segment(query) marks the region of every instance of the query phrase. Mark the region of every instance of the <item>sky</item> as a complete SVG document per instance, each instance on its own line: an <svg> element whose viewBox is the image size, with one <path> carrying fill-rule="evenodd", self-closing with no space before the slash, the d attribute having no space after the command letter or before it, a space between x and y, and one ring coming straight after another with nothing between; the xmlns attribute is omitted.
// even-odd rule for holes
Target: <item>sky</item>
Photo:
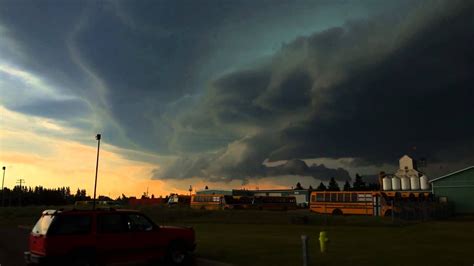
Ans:
<svg viewBox="0 0 474 266"><path fill-rule="evenodd" d="M122 194L138 196L148 189L152 195L166 195L172 192L187 193L190 184L194 189L211 188L285 188L300 182L305 186L316 186L332 177L341 182L352 179L356 173L370 176L382 171L395 172L400 157L406 153L417 159L426 158L428 164L424 171L432 178L474 164L474 50L474 5L472 1L288 1L284 0L196 1L16 1L0 0L0 163L7 167L5 185L12 188L20 177L30 186L85 188L90 193L93 189L97 144L95 134L102 133L97 193L114 197Z"/></svg>

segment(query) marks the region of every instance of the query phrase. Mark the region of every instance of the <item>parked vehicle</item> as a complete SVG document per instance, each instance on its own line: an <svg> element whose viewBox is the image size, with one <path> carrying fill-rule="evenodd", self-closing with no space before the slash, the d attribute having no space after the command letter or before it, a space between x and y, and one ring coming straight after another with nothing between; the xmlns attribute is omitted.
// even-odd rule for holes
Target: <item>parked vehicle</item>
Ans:
<svg viewBox="0 0 474 266"><path fill-rule="evenodd" d="M205 194L201 194L197 195L192 195L190 204L191 208L197 209L208 210L220 210L224 209L225 204L225 200L224 195L220 194L211 195Z"/></svg>
<svg viewBox="0 0 474 266"><path fill-rule="evenodd" d="M59 263L59 265L92 265L121 262L153 262L165 260L174 265L185 265L190 263L195 246L195 233L193 229L184 227L160 226L155 224L146 216L138 211L132 210L96 209L98 210L45 210L30 233L29 240L29 251L24 253L25 261L29 264L42 264Z"/></svg>

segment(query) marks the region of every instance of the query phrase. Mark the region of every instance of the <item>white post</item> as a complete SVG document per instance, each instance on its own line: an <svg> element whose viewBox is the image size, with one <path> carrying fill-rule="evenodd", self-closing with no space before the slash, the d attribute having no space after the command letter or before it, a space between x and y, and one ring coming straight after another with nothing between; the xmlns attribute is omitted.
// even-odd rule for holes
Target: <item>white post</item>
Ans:
<svg viewBox="0 0 474 266"><path fill-rule="evenodd" d="M308 236L306 235L301 235L302 242L303 254L303 266L308 266L309 262L308 249Z"/></svg>

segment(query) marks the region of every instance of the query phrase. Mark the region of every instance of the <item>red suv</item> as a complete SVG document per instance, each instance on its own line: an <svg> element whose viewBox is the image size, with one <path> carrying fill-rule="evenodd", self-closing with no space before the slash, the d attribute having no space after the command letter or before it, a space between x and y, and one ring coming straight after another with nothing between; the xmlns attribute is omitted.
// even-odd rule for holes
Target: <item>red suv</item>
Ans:
<svg viewBox="0 0 474 266"><path fill-rule="evenodd" d="M92 265L122 262L158 262L164 260L174 265L182 265L189 264L191 260L191 255L195 248L195 231L191 228L155 225L150 219L140 212L132 210L99 210L71 210L67 211L55 210L49 210L43 211L42 215L34 227L29 237L29 251L25 253L25 259L28 264L43 264L58 263L62 265Z"/></svg>

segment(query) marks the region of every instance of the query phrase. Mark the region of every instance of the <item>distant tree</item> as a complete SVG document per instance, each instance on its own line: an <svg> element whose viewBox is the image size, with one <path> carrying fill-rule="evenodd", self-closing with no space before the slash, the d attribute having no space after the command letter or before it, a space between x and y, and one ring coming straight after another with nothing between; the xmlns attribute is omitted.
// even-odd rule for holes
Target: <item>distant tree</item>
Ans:
<svg viewBox="0 0 474 266"><path fill-rule="evenodd" d="M206 184L205 189L206 190L208 190L208 186Z"/></svg>
<svg viewBox="0 0 474 266"><path fill-rule="evenodd" d="M310 185L308 188L308 190L312 191L313 190L314 190L312 186Z"/></svg>
<svg viewBox="0 0 474 266"><path fill-rule="evenodd" d="M80 200L81 196L81 190L78 188L74 197L76 201L77 200Z"/></svg>
<svg viewBox="0 0 474 266"><path fill-rule="evenodd" d="M300 190L304 189L301 185L299 181L296 185L295 190Z"/></svg>
<svg viewBox="0 0 474 266"><path fill-rule="evenodd" d="M348 180L346 180L346 181L343 188L344 191L350 191L351 190L351 186Z"/></svg>
<svg viewBox="0 0 474 266"><path fill-rule="evenodd" d="M364 181L363 183L362 177L358 174L356 174L354 183L353 184L353 190L358 191L366 190L366 185Z"/></svg>
<svg viewBox="0 0 474 266"><path fill-rule="evenodd" d="M327 187L322 183L324 182L320 182L319 186L316 188L316 191L326 191L327 189Z"/></svg>
<svg viewBox="0 0 474 266"><path fill-rule="evenodd" d="M336 182L334 177L332 177L329 182L328 187L328 191L340 191L340 189L337 182Z"/></svg>

